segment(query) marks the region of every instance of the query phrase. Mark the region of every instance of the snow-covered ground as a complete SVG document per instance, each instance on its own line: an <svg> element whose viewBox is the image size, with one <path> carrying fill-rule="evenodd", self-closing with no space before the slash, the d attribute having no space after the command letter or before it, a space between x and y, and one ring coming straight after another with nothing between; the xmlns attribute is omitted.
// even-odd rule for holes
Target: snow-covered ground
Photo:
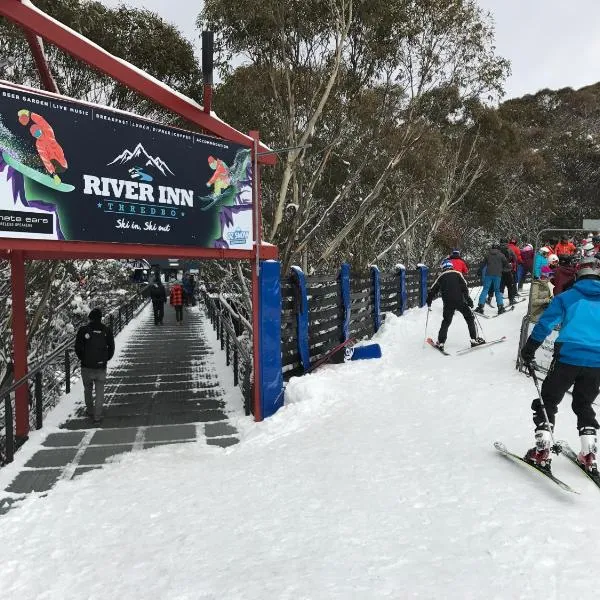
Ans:
<svg viewBox="0 0 600 600"><path fill-rule="evenodd" d="M390 316L376 338L383 347L383 359L329 366L289 384L286 407L262 425L246 420L241 444L224 450L199 444L166 446L129 455L72 481L62 481L44 498L32 498L0 519L0 586L2 598L77 599L351 599L408 598L455 599L576 598L593 595L600 525L597 518L600 492L564 458L555 459L554 472L581 491L581 495L566 494L553 484L498 455L491 444L498 438L519 453L531 445L530 404L535 392L531 382L513 369L523 302L514 313L481 322L488 339L507 334L509 341L462 356L445 357L423 344L426 310L415 310L400 319ZM557 436L578 447L575 420L566 399L558 416ZM460 314L450 328L449 352L467 345L467 329ZM430 333L435 333L441 319L441 303L437 301L430 319Z"/></svg>

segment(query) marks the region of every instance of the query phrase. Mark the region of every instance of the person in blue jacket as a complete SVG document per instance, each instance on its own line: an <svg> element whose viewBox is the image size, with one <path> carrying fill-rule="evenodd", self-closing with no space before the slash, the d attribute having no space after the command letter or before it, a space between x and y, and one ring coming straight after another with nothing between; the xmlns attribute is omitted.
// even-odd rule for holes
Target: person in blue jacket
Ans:
<svg viewBox="0 0 600 600"><path fill-rule="evenodd" d="M534 279L539 279L541 275L541 271L543 267L548 265L548 256L552 253L550 248L543 246L536 254L534 260L533 267L533 271L532 275Z"/></svg>
<svg viewBox="0 0 600 600"><path fill-rule="evenodd" d="M551 428L553 429L558 406L568 389L573 385L572 398L572 408L576 415L581 447L578 460L583 467L594 475L598 474L597 459L597 430L599 426L593 406L600 389L600 261L592 257L583 259L578 267L576 283L569 289L554 298L539 320L521 351L521 357L527 367L532 364L536 350L557 325L561 324L560 333L554 345L554 357L549 371L542 385L541 394ZM537 399L532 402L533 418L535 426L535 446L526 453L525 460L550 471L551 434L544 415L542 403Z"/></svg>

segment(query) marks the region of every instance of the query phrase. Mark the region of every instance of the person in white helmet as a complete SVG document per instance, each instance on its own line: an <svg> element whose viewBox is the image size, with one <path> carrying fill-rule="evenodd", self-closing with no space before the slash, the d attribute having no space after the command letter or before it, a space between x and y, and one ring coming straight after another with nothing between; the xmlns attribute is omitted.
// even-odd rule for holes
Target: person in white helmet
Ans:
<svg viewBox="0 0 600 600"><path fill-rule="evenodd" d="M545 246L538 251L535 257L533 267L533 272L532 274L534 279L539 279L541 275L542 266L543 267L548 265L548 257L551 253L551 249Z"/></svg>
<svg viewBox="0 0 600 600"><path fill-rule="evenodd" d="M527 452L524 460L549 471L551 462L551 442L558 406L572 385L572 408L577 417L577 424L581 445L578 462L593 477L598 478L597 453L597 430L600 426L597 420L593 404L600 390L600 261L592 257L583 259L578 267L576 283L570 288L554 298L537 323L520 353L525 365L532 365L536 351L550 333L560 324L560 332L554 346L554 358L541 389L542 404L537 398L532 402L533 418L535 429L535 446ZM548 418L544 414L544 407Z"/></svg>

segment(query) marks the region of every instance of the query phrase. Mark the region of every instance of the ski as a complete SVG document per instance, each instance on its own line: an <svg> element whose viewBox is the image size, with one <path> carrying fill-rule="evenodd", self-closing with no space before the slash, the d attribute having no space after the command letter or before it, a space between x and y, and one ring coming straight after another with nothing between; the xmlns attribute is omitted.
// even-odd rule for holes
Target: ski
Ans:
<svg viewBox="0 0 600 600"><path fill-rule="evenodd" d="M594 476L587 471L579 462L577 459L577 455L572 449L566 441L557 441L557 445L560 446L560 451L563 455L580 469L599 489L600 487L600 476Z"/></svg>
<svg viewBox="0 0 600 600"><path fill-rule="evenodd" d="M478 313L475 314L482 316L484 318L488 319L492 319L498 317L503 315L496 314L492 315L489 315ZM509 307L501 314L505 314L509 312L514 310L514 305Z"/></svg>
<svg viewBox="0 0 600 600"><path fill-rule="evenodd" d="M508 338L505 336L501 337L501 338L494 340L475 346L462 349L457 351L457 354L460 355L468 353L468 352L483 348L500 343L506 340Z"/></svg>
<svg viewBox="0 0 600 600"><path fill-rule="evenodd" d="M579 492L575 490L565 483L553 475L534 465L526 461L521 457L507 450L506 446L501 442L494 442L494 446L499 453L515 462L520 463L539 473L555 483L562 489L572 493L579 494Z"/></svg>
<svg viewBox="0 0 600 600"><path fill-rule="evenodd" d="M442 353L442 354L446 356L450 356L450 354L444 350L438 347L432 338L428 338L427 337L426 342L435 349Z"/></svg>

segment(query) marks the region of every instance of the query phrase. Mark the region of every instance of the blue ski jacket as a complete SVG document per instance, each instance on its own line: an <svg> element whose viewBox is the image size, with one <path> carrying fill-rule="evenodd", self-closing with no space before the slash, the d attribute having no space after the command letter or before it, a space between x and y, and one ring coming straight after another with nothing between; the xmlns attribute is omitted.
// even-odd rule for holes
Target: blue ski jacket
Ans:
<svg viewBox="0 0 600 600"><path fill-rule="evenodd" d="M533 267L533 278L540 278L541 272L542 267L548 265L548 259L541 254L537 253L535 256Z"/></svg>
<svg viewBox="0 0 600 600"><path fill-rule="evenodd" d="M568 290L555 297L543 314L531 333L531 338L540 343L547 337L556 325L561 324L560 333L556 342L559 346L558 359L564 363L577 366L592 367L600 367L600 281L595 279L583 279L578 281Z"/></svg>

